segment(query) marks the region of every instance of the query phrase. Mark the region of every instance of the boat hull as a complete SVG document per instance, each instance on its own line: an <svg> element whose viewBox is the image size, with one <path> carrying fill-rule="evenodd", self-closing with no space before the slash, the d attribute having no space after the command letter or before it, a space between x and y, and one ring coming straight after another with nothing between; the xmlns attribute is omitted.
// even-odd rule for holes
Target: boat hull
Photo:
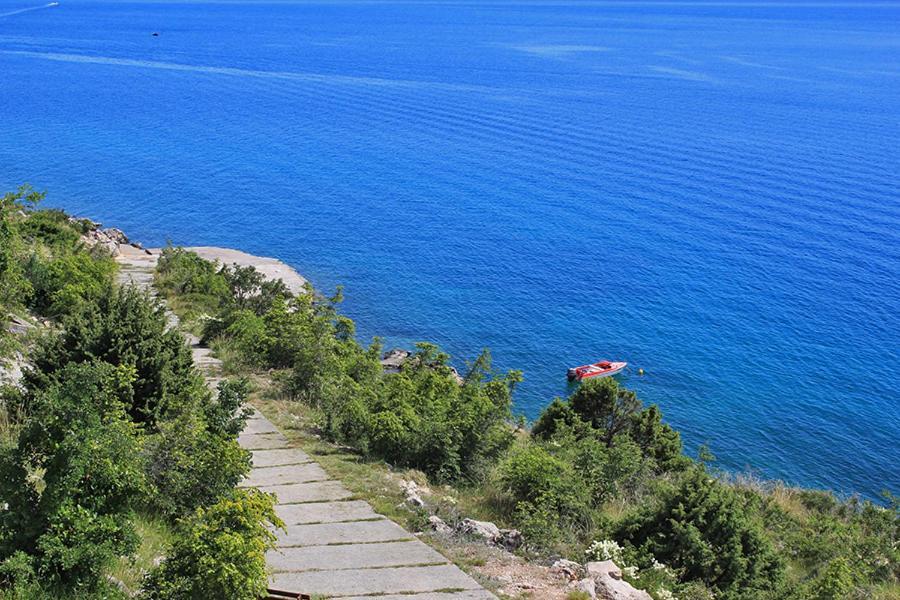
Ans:
<svg viewBox="0 0 900 600"><path fill-rule="evenodd" d="M598 363L569 369L567 373L567 378L571 381L581 381L585 379L600 378L612 376L618 374L626 368L627 362L605 362L603 363Z"/></svg>

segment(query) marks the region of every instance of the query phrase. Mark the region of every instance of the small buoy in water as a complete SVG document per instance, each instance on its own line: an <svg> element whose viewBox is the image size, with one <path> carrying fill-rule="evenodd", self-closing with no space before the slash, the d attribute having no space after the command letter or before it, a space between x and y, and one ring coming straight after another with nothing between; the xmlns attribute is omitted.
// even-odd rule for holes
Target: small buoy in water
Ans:
<svg viewBox="0 0 900 600"><path fill-rule="evenodd" d="M151 35L154 37L159 37L159 33L157 32L153 32Z"/></svg>
<svg viewBox="0 0 900 600"><path fill-rule="evenodd" d="M639 368L638 373L641 376L645 375L644 374L644 370L641 368Z"/></svg>

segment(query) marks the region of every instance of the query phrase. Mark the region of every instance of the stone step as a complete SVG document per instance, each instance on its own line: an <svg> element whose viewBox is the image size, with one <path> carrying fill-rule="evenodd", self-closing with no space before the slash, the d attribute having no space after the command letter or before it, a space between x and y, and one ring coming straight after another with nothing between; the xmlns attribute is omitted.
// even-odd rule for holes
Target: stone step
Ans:
<svg viewBox="0 0 900 600"><path fill-rule="evenodd" d="M258 450L252 452L252 458L253 466L257 468L306 463L311 461L310 457L304 452L298 449L289 449Z"/></svg>
<svg viewBox="0 0 900 600"><path fill-rule="evenodd" d="M238 442L243 448L251 450L276 449L286 448L290 447L288 440L281 433L273 433L251 434L242 433L238 438Z"/></svg>
<svg viewBox="0 0 900 600"><path fill-rule="evenodd" d="M386 594L405 594L440 591L463 590L480 590L478 583L454 565L439 565L439 566L383 568L377 569L363 569L352 571L310 571L299 573L274 573L270 579L271 588L287 590L298 590L332 597Z"/></svg>
<svg viewBox="0 0 900 600"><path fill-rule="evenodd" d="M247 478L240 483L240 487L258 487L325 481L330 479L326 472L316 463L306 463L298 465L290 465L253 469Z"/></svg>
<svg viewBox="0 0 900 600"><path fill-rule="evenodd" d="M319 502L299 504L287 504L277 505L275 509L276 513L287 525L300 524L370 520L383 518L373 510L369 504L360 500L347 500L334 502Z"/></svg>
<svg viewBox="0 0 900 600"><path fill-rule="evenodd" d="M267 563L274 572L296 572L312 570L333 570L444 564L448 562L445 557L428 546L418 541L342 545L295 547L283 548L271 551L267 555Z"/></svg>
<svg viewBox="0 0 900 600"><path fill-rule="evenodd" d="M324 481L320 482L264 486L259 486L259 490L276 494L279 504L288 504L339 500L351 498L353 494L336 481Z"/></svg>
<svg viewBox="0 0 900 600"><path fill-rule="evenodd" d="M293 525L288 527L286 532L282 531L277 532L277 548L308 546L320 546L332 544L366 544L376 542L398 541L415 539L410 533L392 521L383 519L372 521L358 521L335 523Z"/></svg>
<svg viewBox="0 0 900 600"><path fill-rule="evenodd" d="M270 421L263 419L251 419L247 421L246 426L242 433L247 435L256 434L262 434L267 433L271 434L280 433Z"/></svg>

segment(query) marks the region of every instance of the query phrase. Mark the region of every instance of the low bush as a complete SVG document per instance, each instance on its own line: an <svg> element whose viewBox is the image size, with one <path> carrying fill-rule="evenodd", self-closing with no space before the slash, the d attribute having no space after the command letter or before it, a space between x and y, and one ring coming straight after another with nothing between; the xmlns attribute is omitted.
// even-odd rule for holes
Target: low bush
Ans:
<svg viewBox="0 0 900 600"><path fill-rule="evenodd" d="M160 566L149 573L144 582L142 596L143 600L192 600L200 598L226 598L230 600L257 600L265 595L268 580L265 558L266 551L274 547L275 535L271 529L284 526L274 511L274 496L252 489L246 490L238 489L208 508L200 508L182 523L171 550Z"/></svg>

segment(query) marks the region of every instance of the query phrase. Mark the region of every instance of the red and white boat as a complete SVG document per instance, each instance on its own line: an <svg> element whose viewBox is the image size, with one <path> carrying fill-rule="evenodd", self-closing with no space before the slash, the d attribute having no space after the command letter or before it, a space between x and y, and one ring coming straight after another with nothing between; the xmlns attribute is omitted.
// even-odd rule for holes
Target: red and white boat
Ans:
<svg viewBox="0 0 900 600"><path fill-rule="evenodd" d="M627 362L617 362L605 360L595 363L567 369L567 378L571 381L575 380L579 381L590 378L611 376L620 372L627 366Z"/></svg>

